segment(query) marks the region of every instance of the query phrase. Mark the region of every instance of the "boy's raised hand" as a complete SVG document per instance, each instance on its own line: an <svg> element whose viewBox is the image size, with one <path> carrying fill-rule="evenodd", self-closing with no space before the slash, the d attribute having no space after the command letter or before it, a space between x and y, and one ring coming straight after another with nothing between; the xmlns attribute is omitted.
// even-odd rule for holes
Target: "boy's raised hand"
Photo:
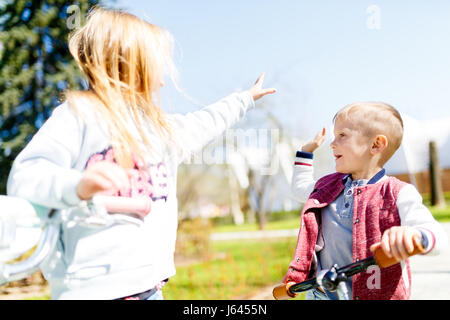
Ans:
<svg viewBox="0 0 450 320"><path fill-rule="evenodd" d="M248 90L251 94L254 100L255 101L259 99L268 94L272 94L276 92L276 89L272 88L266 89L262 89L262 87L265 75L265 72L258 77L253 87Z"/></svg>
<svg viewBox="0 0 450 320"><path fill-rule="evenodd" d="M321 130L323 131L318 132L316 136L313 141L311 141L302 146L302 151L305 152L313 153L325 140L326 134L326 129L325 127Z"/></svg>

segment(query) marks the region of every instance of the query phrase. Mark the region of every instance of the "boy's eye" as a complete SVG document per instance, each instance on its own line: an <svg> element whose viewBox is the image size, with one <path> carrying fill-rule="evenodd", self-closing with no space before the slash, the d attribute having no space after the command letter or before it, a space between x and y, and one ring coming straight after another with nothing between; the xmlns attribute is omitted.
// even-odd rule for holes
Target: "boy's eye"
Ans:
<svg viewBox="0 0 450 320"><path fill-rule="evenodd" d="M346 135L344 133L340 133L339 135L340 137L344 137Z"/></svg>

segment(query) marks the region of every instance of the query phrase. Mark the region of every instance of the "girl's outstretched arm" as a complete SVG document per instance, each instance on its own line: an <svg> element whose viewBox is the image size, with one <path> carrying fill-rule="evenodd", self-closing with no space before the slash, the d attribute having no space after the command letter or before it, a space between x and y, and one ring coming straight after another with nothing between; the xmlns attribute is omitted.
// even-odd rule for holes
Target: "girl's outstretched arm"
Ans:
<svg viewBox="0 0 450 320"><path fill-rule="evenodd" d="M263 73L249 90L239 93L235 93L228 96L213 104L198 111L189 113L185 115L175 114L177 115L171 115L171 119L175 122L176 136L178 140L178 145L181 146L182 153L178 162L181 162L194 153L199 151L210 142L221 135L229 128L242 119L248 110L254 108L256 100L260 99L266 95L275 93L276 89L263 89L263 83L265 74Z"/></svg>

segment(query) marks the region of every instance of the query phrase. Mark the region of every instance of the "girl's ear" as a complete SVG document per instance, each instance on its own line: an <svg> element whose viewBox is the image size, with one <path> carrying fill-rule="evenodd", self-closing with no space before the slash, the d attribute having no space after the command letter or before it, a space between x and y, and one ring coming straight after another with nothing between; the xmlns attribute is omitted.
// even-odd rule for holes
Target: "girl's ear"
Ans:
<svg viewBox="0 0 450 320"><path fill-rule="evenodd" d="M387 148L388 144L388 140L386 136L384 135L377 135L374 140L372 145L371 152L372 154L376 154L381 153Z"/></svg>

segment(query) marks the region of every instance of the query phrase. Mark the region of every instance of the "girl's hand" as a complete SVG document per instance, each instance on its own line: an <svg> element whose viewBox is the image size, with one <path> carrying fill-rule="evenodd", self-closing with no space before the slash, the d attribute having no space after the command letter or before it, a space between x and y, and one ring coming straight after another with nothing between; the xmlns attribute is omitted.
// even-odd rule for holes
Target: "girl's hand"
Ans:
<svg viewBox="0 0 450 320"><path fill-rule="evenodd" d="M372 245L370 249L373 253L376 248L380 246L386 255L390 258L394 257L398 261L405 260L411 255L414 250L415 246L419 245L422 237L421 232L415 228L403 226L393 227L389 229L384 232L380 243Z"/></svg>
<svg viewBox="0 0 450 320"><path fill-rule="evenodd" d="M106 161L100 161L88 167L84 173L77 187L77 195L82 200L87 200L92 198L97 193L108 191L109 192L114 193L122 189L128 189L130 185L128 175L125 170L116 164Z"/></svg>
<svg viewBox="0 0 450 320"><path fill-rule="evenodd" d="M302 146L302 151L312 153L325 141L326 131L326 130L324 127L320 133L319 131L313 141L309 142Z"/></svg>
<svg viewBox="0 0 450 320"><path fill-rule="evenodd" d="M266 73L262 73L256 81L255 84L249 91L252 95L254 100L255 101L259 99L268 94L272 94L276 92L276 89L272 88L268 89L262 89L262 85L264 80L265 74Z"/></svg>

